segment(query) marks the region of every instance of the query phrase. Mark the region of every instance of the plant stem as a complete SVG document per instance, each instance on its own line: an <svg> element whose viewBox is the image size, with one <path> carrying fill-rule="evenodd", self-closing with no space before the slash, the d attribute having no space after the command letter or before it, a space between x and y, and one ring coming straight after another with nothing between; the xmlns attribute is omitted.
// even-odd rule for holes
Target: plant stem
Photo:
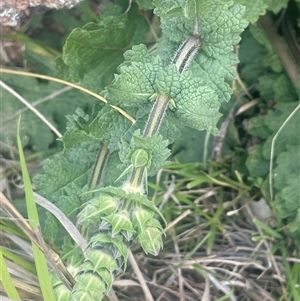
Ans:
<svg viewBox="0 0 300 301"><path fill-rule="evenodd" d="M100 147L99 153L98 154L97 159L94 166L89 184L89 189L91 190L95 189L95 188L99 183L103 174L105 165L106 165L109 155L109 150L107 146L108 145L102 144Z"/></svg>
<svg viewBox="0 0 300 301"><path fill-rule="evenodd" d="M143 136L145 138L153 135L158 132L161 123L163 119L163 117L168 106L169 102L171 98L169 96L165 95L158 95L155 102L150 114L149 118L144 131Z"/></svg>
<svg viewBox="0 0 300 301"><path fill-rule="evenodd" d="M171 98L169 95L160 94L157 97L153 106L143 134L143 138L149 137L157 133L158 131ZM200 38L196 36L191 35L181 44L176 54L171 63L175 64L179 72L182 73L186 68L198 50L201 44ZM131 189L132 188L135 190L143 191L143 187L141 187L146 166L141 168L134 168L131 175L129 184Z"/></svg>

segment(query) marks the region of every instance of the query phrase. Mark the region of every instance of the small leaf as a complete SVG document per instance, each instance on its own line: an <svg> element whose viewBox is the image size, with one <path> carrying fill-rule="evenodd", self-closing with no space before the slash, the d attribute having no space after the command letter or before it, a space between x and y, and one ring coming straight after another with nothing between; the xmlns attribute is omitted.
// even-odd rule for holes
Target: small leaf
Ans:
<svg viewBox="0 0 300 301"><path fill-rule="evenodd" d="M138 234L139 234L143 231L148 220L150 220L153 216L153 212L149 212L149 211L139 207L136 208L135 207L132 213L132 220L134 228L135 229L136 229Z"/></svg>
<svg viewBox="0 0 300 301"><path fill-rule="evenodd" d="M92 237L90 240L90 245L92 248L107 244L111 243L118 251L121 255L122 255L125 266L126 266L126 264L128 256L128 247L123 243L122 238L121 236L117 236L113 237L109 235L100 233L102 234L97 234L93 236Z"/></svg>
<svg viewBox="0 0 300 301"><path fill-rule="evenodd" d="M137 238L138 241L147 255L149 253L155 256L158 255L159 251L163 246L162 237L162 233L159 229L152 227L148 227L147 229L140 234Z"/></svg>
<svg viewBox="0 0 300 301"><path fill-rule="evenodd" d="M127 214L123 211L124 212L108 215L110 216L103 217L103 221L104 220L110 223L112 227L112 236L114 236L122 230L130 232L133 232L133 226Z"/></svg>
<svg viewBox="0 0 300 301"><path fill-rule="evenodd" d="M154 204L154 203L149 200L148 199L146 195L141 195L140 193L136 193L128 192L123 189L119 187L108 186L104 188L100 188L99 191L101 191L105 193L109 193L121 197L119 198L124 198L127 200L140 203L146 207L159 215L166 224L166 221L164 217Z"/></svg>
<svg viewBox="0 0 300 301"><path fill-rule="evenodd" d="M118 208L119 203L119 199L111 196L107 194L101 194L99 197L95 198L88 202L80 212L78 215L78 223L86 227L87 227L91 226L100 222L100 218L103 216L111 214L116 212Z"/></svg>
<svg viewBox="0 0 300 301"><path fill-rule="evenodd" d="M75 277L75 278L77 282L74 287L72 293L72 300L81 301L88 301L101 300L103 295L103 294L107 292L107 289L104 281L97 274L93 273L84 273Z"/></svg>
<svg viewBox="0 0 300 301"><path fill-rule="evenodd" d="M100 268L106 268L111 271L115 270L119 268L117 263L112 256L100 250L89 250L86 255L85 257L93 263L94 268L93 272L97 271Z"/></svg>
<svg viewBox="0 0 300 301"><path fill-rule="evenodd" d="M152 219L147 220L145 224L145 226L149 227L153 227L157 228L161 231L163 232L163 229L159 221L155 218L150 218Z"/></svg>
<svg viewBox="0 0 300 301"><path fill-rule="evenodd" d="M148 153L143 149L138 149L132 154L131 158L131 162L134 168L137 168L147 166L149 159Z"/></svg>

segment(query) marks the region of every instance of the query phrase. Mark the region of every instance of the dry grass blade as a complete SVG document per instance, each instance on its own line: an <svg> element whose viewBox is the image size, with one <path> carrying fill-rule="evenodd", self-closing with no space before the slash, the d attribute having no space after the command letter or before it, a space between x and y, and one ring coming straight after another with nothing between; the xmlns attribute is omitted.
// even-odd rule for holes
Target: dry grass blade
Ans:
<svg viewBox="0 0 300 301"><path fill-rule="evenodd" d="M14 222L18 225L19 228L23 230L27 237L39 247L41 251L47 255L51 267L55 269L60 276L67 287L72 288L75 282L72 276L68 271L63 263L55 252L47 247L43 239L41 233L37 233L38 229L34 231L28 223L4 195L0 190L0 198L2 209L8 216L12 217Z"/></svg>

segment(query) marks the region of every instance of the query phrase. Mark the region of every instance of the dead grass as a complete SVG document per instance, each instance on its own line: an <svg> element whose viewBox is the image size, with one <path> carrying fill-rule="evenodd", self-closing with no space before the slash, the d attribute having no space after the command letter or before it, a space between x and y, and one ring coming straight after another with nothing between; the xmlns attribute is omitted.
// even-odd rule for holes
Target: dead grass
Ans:
<svg viewBox="0 0 300 301"><path fill-rule="evenodd" d="M177 199L176 204L177 208L173 208L173 212L191 212L186 217L167 231L164 248L157 257L147 256L137 248L134 253L141 271L145 278L155 300L160 301L191 301L195 300L208 301L222 300L239 301L269 301L288 300L289 296L287 289L288 281L282 255L273 255L277 242L274 238L265 236L251 221L254 217L250 206L244 199L233 203L230 207L226 201L223 213L216 222L224 227L225 232L216 231L214 236L211 223L195 212L193 206L184 205ZM165 203L174 201L176 192L185 194L194 195L193 203L200 207L206 208L206 213L212 216L217 207L216 198L219 190L215 187L188 191L183 187L178 190L174 189L177 180L173 179L166 183L166 192L160 194ZM139 289L137 276L128 272L120 278L130 278L136 282L126 284L127 288L122 287L120 300L143 301L143 292ZM300 263L300 258L290 257L287 261ZM210 251L207 241L213 236L213 246ZM232 216L227 216L227 212L236 210L239 214ZM255 241L253 237L255 233L262 235L262 239ZM115 284L123 286L122 281L118 280ZM246 210L239 211L241 207Z"/></svg>

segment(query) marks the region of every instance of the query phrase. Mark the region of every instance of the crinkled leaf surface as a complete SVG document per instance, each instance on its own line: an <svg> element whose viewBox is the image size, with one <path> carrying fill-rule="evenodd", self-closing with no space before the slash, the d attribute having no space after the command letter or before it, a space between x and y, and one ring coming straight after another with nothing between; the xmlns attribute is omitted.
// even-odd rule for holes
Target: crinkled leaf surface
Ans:
<svg viewBox="0 0 300 301"><path fill-rule="evenodd" d="M88 143L82 143L73 148L46 161L43 167L44 171L44 174L40 174L34 177L34 183L38 189L38 192L52 202L68 216L72 214L77 214L83 200L80 196L83 192L83 188L88 182L90 172L97 153L97 145ZM58 225L59 224L53 215L49 215L45 225L45 235L52 239L55 239Z"/></svg>
<svg viewBox="0 0 300 301"><path fill-rule="evenodd" d="M190 72L180 75L174 65L166 70L162 70L157 80L156 85L159 92L163 94L167 94L171 96L175 103L174 115L178 118L183 125L191 127L200 130L206 129L213 134L217 133L216 125L221 115L219 112L220 104L218 101L218 97L212 89L206 86L202 86L203 82L201 78L193 78Z"/></svg>
<svg viewBox="0 0 300 301"><path fill-rule="evenodd" d="M93 197L93 194L81 194L86 191L88 182L91 175L93 165L96 159L97 154L99 150L99 143L91 142L84 142L73 146L73 147L68 150L46 161L43 168L45 172L34 177L34 182L40 194L44 196L52 202L66 214L67 216L76 215L80 209L81 205ZM119 175L119 170L114 167L120 163L116 152L109 159L107 163L108 168L105 169L102 185L108 185L114 183ZM54 216L49 215L45 225L45 235L54 240L56 236L59 223Z"/></svg>
<svg viewBox="0 0 300 301"><path fill-rule="evenodd" d="M299 220L300 200L300 159L300 144L297 145L287 147L287 151L281 153L277 158L276 163L276 167L273 174L274 176L274 184L275 192L277 192L274 202L275 207L281 218L288 218L288 227L295 238L299 240L300 231L298 227L294 227Z"/></svg>
<svg viewBox="0 0 300 301"><path fill-rule="evenodd" d="M126 8L110 3L104 5L99 23L89 23L82 28L74 29L68 38L64 47L62 56L57 60L58 76L73 81L77 81L81 80L82 85L99 92L112 80L116 67L123 61L123 55L124 51L133 45L138 43L145 42L145 36L147 27L143 17L138 14L137 8L135 4L126 15L125 12Z"/></svg>
<svg viewBox="0 0 300 301"><path fill-rule="evenodd" d="M247 83L251 84L257 81L257 78L261 75L263 71L261 67L264 59L267 53L267 49L256 40L253 36L248 27L242 34L242 39L239 45L239 59L241 62L239 65L240 75L243 80Z"/></svg>
<svg viewBox="0 0 300 301"><path fill-rule="evenodd" d="M151 164L148 169L147 171L149 176L155 175L158 171L160 169L163 167L165 162L171 154L170 150L167 147L169 143L167 140L163 140L163 139L162 135L158 134L156 134L150 137L144 138L137 136L133 136L134 143L137 148L144 148L148 153L149 151L151 160L150 159Z"/></svg>
<svg viewBox="0 0 300 301"><path fill-rule="evenodd" d="M201 50L195 57L194 61L189 69L191 73L188 83L180 79L179 72L175 76L174 68L170 67L164 70L164 65L170 63L172 58L169 53L168 62L162 62L158 55L167 51L158 45L153 55L149 54L144 46L136 46L125 54L125 61L120 68L120 74L116 75L114 83L107 87L106 96L111 103L122 105L144 105L153 93L171 93L173 99L178 102L178 109L176 115L184 123L197 129L207 129L216 134L215 124L220 116L218 112L219 104L230 99L231 91L230 87L224 80L232 80L235 76L232 66L238 62L236 55L232 53L232 46L240 41L239 33L247 26L247 22L242 18L244 11L243 7L227 1L206 1L209 3L201 3L197 1L187 1L184 5L179 1L153 1L156 6L155 12L161 19L164 36L162 41L169 39L177 43L183 41L187 36L192 34L196 19L199 24L198 30L202 43ZM178 95L177 100L172 94ZM161 45L165 46L164 41Z"/></svg>
<svg viewBox="0 0 300 301"><path fill-rule="evenodd" d="M126 106L141 105L142 103L146 103L150 96L155 93L154 82L158 72L163 66L159 58L160 57L153 57L148 51L145 45L138 45L127 51L124 55L126 60L119 68L120 74L115 76L114 82L105 89L107 89L106 96L111 104Z"/></svg>
<svg viewBox="0 0 300 301"><path fill-rule="evenodd" d="M134 134L130 144L123 141L120 145L120 151L119 153L121 161L127 165L130 161L131 156L135 151L139 149L143 149L147 152L149 157L149 161L147 165L147 172L149 176L155 175L160 168L162 168L165 162L171 154L170 150L167 147L169 143L168 140L164 140L162 135L158 134L151 136L146 138L142 137L138 129Z"/></svg>
<svg viewBox="0 0 300 301"><path fill-rule="evenodd" d="M270 10L277 14L281 9L286 7L288 3L289 0L255 0L251 1L241 0L233 0L237 3L238 3L242 4L246 6L246 10L245 17L252 23L256 22L260 16L264 15L266 12L266 10Z"/></svg>
<svg viewBox="0 0 300 301"><path fill-rule="evenodd" d="M130 121L114 109L108 106L104 106L98 113L94 109L94 113L90 116L79 110L72 116L68 116L69 121L67 131L62 139L65 149L69 148L74 144L86 141L98 141L99 146L101 142L107 145L111 153L112 152L118 149L118 144L123 136L131 129L132 125L131 121ZM94 119L92 115L96 115Z"/></svg>

